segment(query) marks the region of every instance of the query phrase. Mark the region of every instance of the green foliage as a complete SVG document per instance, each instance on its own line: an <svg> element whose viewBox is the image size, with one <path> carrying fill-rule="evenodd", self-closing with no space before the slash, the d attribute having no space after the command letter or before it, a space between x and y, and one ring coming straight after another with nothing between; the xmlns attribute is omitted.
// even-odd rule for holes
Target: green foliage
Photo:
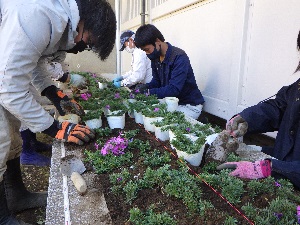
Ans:
<svg viewBox="0 0 300 225"><path fill-rule="evenodd" d="M177 150L186 152L186 153L190 154L194 154L199 152L203 147L205 143L205 138L204 136L198 137L199 138L195 141L192 141L188 136L180 133L176 133L176 138L171 141L171 143Z"/></svg>
<svg viewBox="0 0 300 225"><path fill-rule="evenodd" d="M85 161L90 161L92 164L94 168L96 173L100 174L105 172L109 172L124 165L129 164L134 155L130 152L126 152L126 153L122 155L116 156L112 154L108 154L104 156L98 151L94 152L93 152L86 150L85 153L87 157L86 157Z"/></svg>
<svg viewBox="0 0 300 225"><path fill-rule="evenodd" d="M135 130L131 130L123 133L125 138L129 140L135 137L140 131L141 130L137 129Z"/></svg>
<svg viewBox="0 0 300 225"><path fill-rule="evenodd" d="M163 153L162 154L159 150L155 149L152 152L148 153L144 152L141 156L145 165L154 167L155 166L163 166L165 164L171 162L170 153L166 152L166 151Z"/></svg>
<svg viewBox="0 0 300 225"><path fill-rule="evenodd" d="M97 119L101 118L101 116L103 112L101 109L96 109L98 110L91 110L87 112L83 117L82 115L82 120L85 121L93 119Z"/></svg>
<svg viewBox="0 0 300 225"><path fill-rule="evenodd" d="M139 186L137 182L132 180L129 180L125 185L123 189L126 197L126 202L130 204L132 203L132 199L133 200L137 197L138 189L139 191Z"/></svg>
<svg viewBox="0 0 300 225"><path fill-rule="evenodd" d="M167 112L167 108L166 104L155 104L153 105L147 105L147 107L143 108L141 112L144 116L153 118L154 117L163 117L165 116Z"/></svg>
<svg viewBox="0 0 300 225"><path fill-rule="evenodd" d="M142 101L138 101L134 103L129 103L129 108L131 111L134 110L139 113L146 107L147 107L146 103Z"/></svg>
<svg viewBox="0 0 300 225"><path fill-rule="evenodd" d="M226 162L234 162L241 161L241 158L233 153L229 153L226 160L228 161Z"/></svg>
<svg viewBox="0 0 300 225"><path fill-rule="evenodd" d="M225 225L234 225L238 223L236 222L238 222L236 218L229 216L228 216L225 221L224 224Z"/></svg>
<svg viewBox="0 0 300 225"><path fill-rule="evenodd" d="M133 208L129 210L130 216L129 221L133 223L135 225L175 225L178 223L176 221L172 219L172 217L165 212L159 213L155 213L154 209L153 211L154 206L150 206L146 211L144 214L140 209L136 208Z"/></svg>
<svg viewBox="0 0 300 225"><path fill-rule="evenodd" d="M95 129L96 134L97 134L101 137L105 136L109 136L112 132L112 130L108 127L104 127L106 128L99 128Z"/></svg>

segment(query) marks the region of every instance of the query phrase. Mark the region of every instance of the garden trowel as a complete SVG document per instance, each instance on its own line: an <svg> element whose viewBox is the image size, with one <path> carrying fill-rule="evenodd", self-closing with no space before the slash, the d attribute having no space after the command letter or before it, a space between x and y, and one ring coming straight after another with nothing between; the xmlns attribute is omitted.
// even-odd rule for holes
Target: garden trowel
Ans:
<svg viewBox="0 0 300 225"><path fill-rule="evenodd" d="M87 190L87 186L85 181L83 177L81 175L86 169L83 163L80 159L73 155L71 155L61 158L60 166L61 172L64 175L70 177L73 183L77 190L80 194L84 194Z"/></svg>

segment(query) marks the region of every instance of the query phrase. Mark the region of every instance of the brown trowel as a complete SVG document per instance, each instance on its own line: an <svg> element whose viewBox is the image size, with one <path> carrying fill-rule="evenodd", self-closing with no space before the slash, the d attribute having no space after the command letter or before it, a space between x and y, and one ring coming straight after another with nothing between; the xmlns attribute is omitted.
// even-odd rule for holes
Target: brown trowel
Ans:
<svg viewBox="0 0 300 225"><path fill-rule="evenodd" d="M86 169L82 161L77 157L73 155L68 155L68 156L61 158L60 166L61 172L62 174L67 176L70 177L73 183L77 190L80 194L84 194L87 190L87 186L85 181L83 177L81 175Z"/></svg>

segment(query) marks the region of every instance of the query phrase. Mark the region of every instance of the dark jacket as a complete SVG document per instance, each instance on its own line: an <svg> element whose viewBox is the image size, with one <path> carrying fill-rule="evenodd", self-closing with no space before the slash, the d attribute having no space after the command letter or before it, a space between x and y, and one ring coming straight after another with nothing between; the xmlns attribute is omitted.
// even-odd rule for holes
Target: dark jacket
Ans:
<svg viewBox="0 0 300 225"><path fill-rule="evenodd" d="M196 83L195 77L188 57L186 53L182 50L168 43L168 49L165 58L161 64L159 60L152 60L151 63L153 79L147 84L150 92L150 94L156 94L159 99L166 97L178 97L180 105L184 105L188 104L195 105L204 104L204 99Z"/></svg>
<svg viewBox="0 0 300 225"><path fill-rule="evenodd" d="M240 114L248 123L248 133L260 133L278 131L274 146L273 148L267 147L262 148L264 152L274 157L279 160L272 160L272 176L286 178L290 180L300 189L300 128L299 124L300 120L300 79L290 86L282 87L276 95L276 99L271 99L248 108L242 111Z"/></svg>

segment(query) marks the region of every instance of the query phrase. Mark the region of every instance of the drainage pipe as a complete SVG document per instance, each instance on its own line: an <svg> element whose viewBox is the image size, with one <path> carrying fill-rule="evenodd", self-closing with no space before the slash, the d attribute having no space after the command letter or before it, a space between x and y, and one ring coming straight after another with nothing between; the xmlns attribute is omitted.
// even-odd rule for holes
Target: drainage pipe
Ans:
<svg viewBox="0 0 300 225"><path fill-rule="evenodd" d="M121 73L121 52L119 51L120 47L120 0L115 0L115 6L116 22L116 45L115 43L117 54L116 65L116 69L117 75L120 75Z"/></svg>
<svg viewBox="0 0 300 225"><path fill-rule="evenodd" d="M145 19L146 13L145 15L146 4L146 0L140 0L142 1L141 8L141 14L140 12L141 18L141 25L145 25Z"/></svg>

